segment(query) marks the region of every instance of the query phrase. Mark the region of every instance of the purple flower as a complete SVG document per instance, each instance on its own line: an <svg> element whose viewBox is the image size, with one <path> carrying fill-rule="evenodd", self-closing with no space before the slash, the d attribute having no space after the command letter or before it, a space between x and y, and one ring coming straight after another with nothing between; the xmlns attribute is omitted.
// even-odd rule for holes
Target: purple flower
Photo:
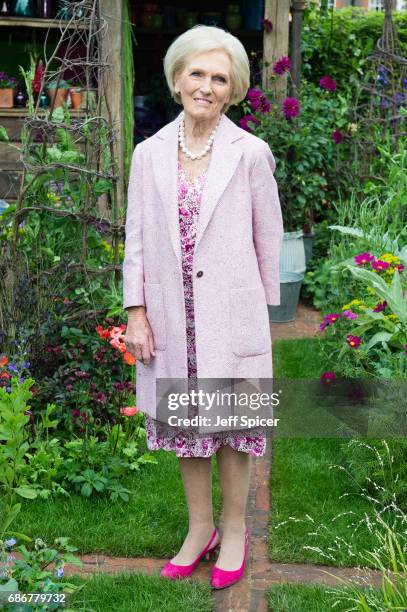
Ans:
<svg viewBox="0 0 407 612"><path fill-rule="evenodd" d="M15 363L10 363L9 365L8 363L8 367L7 365L8 370L18 373L18 368Z"/></svg>
<svg viewBox="0 0 407 612"><path fill-rule="evenodd" d="M385 299L383 302L379 302L373 309L374 312L380 312L384 310L387 305L387 301Z"/></svg>
<svg viewBox="0 0 407 612"><path fill-rule="evenodd" d="M319 83L320 87L329 91L336 91L337 85L336 81L334 79L327 75L326 75L320 79Z"/></svg>
<svg viewBox="0 0 407 612"><path fill-rule="evenodd" d="M324 322L320 324L319 327L319 328L321 332L325 330L325 329L328 325L328 323Z"/></svg>
<svg viewBox="0 0 407 612"><path fill-rule="evenodd" d="M361 343L361 337L349 334L346 337L346 339L348 343L351 348L357 348Z"/></svg>
<svg viewBox="0 0 407 612"><path fill-rule="evenodd" d="M254 112L259 111L264 114L269 112L271 107L271 103L264 92L256 88L254 88L249 90L247 97L249 100L251 107Z"/></svg>
<svg viewBox="0 0 407 612"><path fill-rule="evenodd" d="M291 70L291 61L289 57L287 56L282 56L280 59L273 64L273 71L275 74L282 75L287 71Z"/></svg>
<svg viewBox="0 0 407 612"><path fill-rule="evenodd" d="M273 24L272 21L266 18L262 18L261 22L264 28L268 33L272 32L273 28Z"/></svg>
<svg viewBox="0 0 407 612"><path fill-rule="evenodd" d="M358 318L358 314L357 314L350 310L346 310L342 312L342 317L347 317L347 318L352 320Z"/></svg>
<svg viewBox="0 0 407 612"><path fill-rule="evenodd" d="M64 574L64 568L62 567L58 567L55 571L55 576L59 578L63 576Z"/></svg>
<svg viewBox="0 0 407 612"><path fill-rule="evenodd" d="M390 264L387 262L379 259L377 260L372 262L372 266L374 270L384 270L388 268Z"/></svg>
<svg viewBox="0 0 407 612"><path fill-rule="evenodd" d="M404 94L400 92L396 92L394 95L394 99L398 107L403 105L404 101Z"/></svg>
<svg viewBox="0 0 407 612"><path fill-rule="evenodd" d="M362 266L364 264L374 260L374 256L367 252L364 252L360 254L355 256L354 258L358 266Z"/></svg>
<svg viewBox="0 0 407 612"><path fill-rule="evenodd" d="M323 372L320 378L320 379L322 383L327 385L331 384L335 381L336 377L335 373L332 371L326 371L324 372Z"/></svg>
<svg viewBox="0 0 407 612"><path fill-rule="evenodd" d="M4 544L5 548L9 549L16 544L17 540L13 537L9 539L4 541Z"/></svg>
<svg viewBox="0 0 407 612"><path fill-rule="evenodd" d="M339 319L341 315L337 313L332 313L324 316L324 321L325 321L327 325L329 325L333 323Z"/></svg>
<svg viewBox="0 0 407 612"><path fill-rule="evenodd" d="M249 132L251 132L251 127L247 124L252 123L256 125L258 125L259 124L259 120L255 117L252 115L246 115L240 119L239 123L240 127L244 129Z"/></svg>
<svg viewBox="0 0 407 612"><path fill-rule="evenodd" d="M336 129L332 134L332 138L337 145L343 141L343 135L340 130Z"/></svg>
<svg viewBox="0 0 407 612"><path fill-rule="evenodd" d="M300 111L300 104L299 102L296 98L288 97L283 101L283 112L286 119L289 119L294 117L298 115Z"/></svg>

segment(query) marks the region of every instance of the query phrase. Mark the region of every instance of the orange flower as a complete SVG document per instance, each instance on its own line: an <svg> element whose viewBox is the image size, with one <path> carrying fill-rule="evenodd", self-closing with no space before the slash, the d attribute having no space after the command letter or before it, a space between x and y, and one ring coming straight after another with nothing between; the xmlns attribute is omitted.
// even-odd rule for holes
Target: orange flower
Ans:
<svg viewBox="0 0 407 612"><path fill-rule="evenodd" d="M136 362L136 360L133 355L126 350L123 354L123 358L126 364L129 365L134 365Z"/></svg>
<svg viewBox="0 0 407 612"><path fill-rule="evenodd" d="M4 367L8 362L8 358L4 355L0 358L0 367Z"/></svg>
<svg viewBox="0 0 407 612"><path fill-rule="evenodd" d="M110 336L108 329L102 329L104 328L100 325L98 325L96 330L98 334L101 338L105 339L109 338L109 334Z"/></svg>
<svg viewBox="0 0 407 612"><path fill-rule="evenodd" d="M120 413L126 416L130 417L135 416L135 415L139 410L135 406L133 407L124 407L120 409Z"/></svg>

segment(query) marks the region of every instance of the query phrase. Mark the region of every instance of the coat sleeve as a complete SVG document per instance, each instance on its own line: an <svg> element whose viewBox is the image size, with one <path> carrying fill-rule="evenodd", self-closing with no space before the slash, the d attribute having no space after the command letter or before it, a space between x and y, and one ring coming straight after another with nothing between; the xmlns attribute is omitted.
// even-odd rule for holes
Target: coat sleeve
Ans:
<svg viewBox="0 0 407 612"><path fill-rule="evenodd" d="M145 305L144 286L143 248L142 235L143 208L142 187L142 158L139 144L133 151L128 187L127 207L125 227L125 243L123 267L123 308L125 309L131 306Z"/></svg>
<svg viewBox="0 0 407 612"><path fill-rule="evenodd" d="M276 162L268 144L264 141L251 171L250 178L252 201L253 240L257 256L260 273L266 296L267 305L280 305L280 253L284 234L282 215L277 184L274 175Z"/></svg>

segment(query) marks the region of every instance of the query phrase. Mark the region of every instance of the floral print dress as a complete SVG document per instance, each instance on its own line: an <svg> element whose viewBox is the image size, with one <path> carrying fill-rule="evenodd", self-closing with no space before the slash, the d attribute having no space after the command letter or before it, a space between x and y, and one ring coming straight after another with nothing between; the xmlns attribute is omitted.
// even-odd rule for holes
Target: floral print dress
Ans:
<svg viewBox="0 0 407 612"><path fill-rule="evenodd" d="M178 197L184 291L186 319L187 355L188 381L191 390L197 375L197 368L195 344L195 333L193 287L192 273L193 267L193 256L196 232L202 193L206 178L207 169L193 181L188 179L180 162L178 162ZM266 445L265 435L259 430L253 430L246 432L221 432L204 436L195 436L193 432L180 429L172 428L170 434L168 427L146 414L146 427L147 445L150 450L175 450L177 457L209 457L216 452L221 446L230 445L234 450L246 452L255 456L260 456L264 454Z"/></svg>

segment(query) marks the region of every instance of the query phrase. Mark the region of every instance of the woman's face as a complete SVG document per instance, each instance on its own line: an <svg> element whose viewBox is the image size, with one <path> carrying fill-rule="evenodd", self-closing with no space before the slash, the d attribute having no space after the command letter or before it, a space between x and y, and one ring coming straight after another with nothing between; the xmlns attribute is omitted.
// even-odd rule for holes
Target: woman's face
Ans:
<svg viewBox="0 0 407 612"><path fill-rule="evenodd" d="M230 76L231 70L231 61L227 53L220 49L196 54L189 57L183 70L174 80L175 91L180 94L185 113L198 120L211 120L219 116L225 104L229 102L232 91L232 85Z"/></svg>

